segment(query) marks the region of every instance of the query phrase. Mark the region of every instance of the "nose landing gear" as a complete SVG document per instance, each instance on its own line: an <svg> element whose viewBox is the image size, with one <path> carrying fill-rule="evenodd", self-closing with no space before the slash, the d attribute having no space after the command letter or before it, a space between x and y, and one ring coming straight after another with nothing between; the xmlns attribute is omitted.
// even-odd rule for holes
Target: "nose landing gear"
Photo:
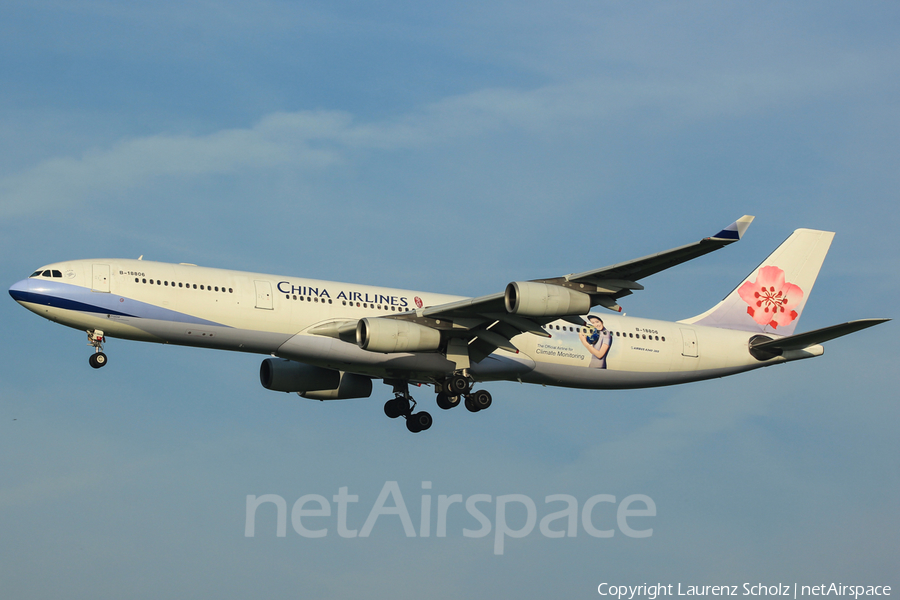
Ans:
<svg viewBox="0 0 900 600"><path fill-rule="evenodd" d="M94 347L94 353L89 358L89 363L91 367L98 369L106 365L108 361L107 357L102 350L102 345L105 340L104 332L100 330L89 330L87 332L89 344Z"/></svg>

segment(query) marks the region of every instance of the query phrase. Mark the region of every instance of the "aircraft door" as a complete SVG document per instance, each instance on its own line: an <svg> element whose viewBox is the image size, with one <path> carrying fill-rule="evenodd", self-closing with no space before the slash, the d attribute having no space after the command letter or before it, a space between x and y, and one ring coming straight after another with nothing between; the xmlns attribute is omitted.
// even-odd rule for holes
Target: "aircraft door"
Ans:
<svg viewBox="0 0 900 600"><path fill-rule="evenodd" d="M92 291L97 292L110 293L110 266L103 264L93 264L92 269Z"/></svg>
<svg viewBox="0 0 900 600"><path fill-rule="evenodd" d="M695 330L685 329L681 329L683 341L683 350L682 355L688 357L698 357L698 344Z"/></svg>
<svg viewBox="0 0 900 600"><path fill-rule="evenodd" d="M273 300L271 283L268 281L254 280L256 295L256 308L268 310L273 310Z"/></svg>

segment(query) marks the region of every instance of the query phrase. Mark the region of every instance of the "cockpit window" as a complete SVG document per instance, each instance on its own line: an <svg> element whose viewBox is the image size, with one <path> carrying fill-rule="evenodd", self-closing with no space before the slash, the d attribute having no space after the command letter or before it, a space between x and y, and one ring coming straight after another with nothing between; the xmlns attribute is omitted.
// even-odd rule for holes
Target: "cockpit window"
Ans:
<svg viewBox="0 0 900 600"><path fill-rule="evenodd" d="M37 277L46 277L61 278L64 276L60 270L53 270L47 269L45 270L40 270L36 271L29 276L30 278Z"/></svg>

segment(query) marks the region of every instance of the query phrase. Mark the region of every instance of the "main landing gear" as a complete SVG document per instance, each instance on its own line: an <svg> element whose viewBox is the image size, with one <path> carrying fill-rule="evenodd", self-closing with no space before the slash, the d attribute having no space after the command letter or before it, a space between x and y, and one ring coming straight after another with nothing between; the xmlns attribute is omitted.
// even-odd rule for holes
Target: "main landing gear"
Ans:
<svg viewBox="0 0 900 600"><path fill-rule="evenodd" d="M90 345L94 347L94 353L89 358L89 363L91 367L98 369L106 365L108 361L106 356L102 349L102 345L105 340L104 332L100 330L91 330L87 332Z"/></svg>
<svg viewBox="0 0 900 600"><path fill-rule="evenodd" d="M406 419L407 429L414 434L428 429L431 427L433 420L430 414L424 411L414 413L416 402L410 395L407 382L394 382L394 390L395 398L386 402L384 406L384 411L387 417L394 419L403 415Z"/></svg>
<svg viewBox="0 0 900 600"><path fill-rule="evenodd" d="M439 407L446 410L459 405L461 397L465 399L464 403L469 412L476 412L488 408L492 402L491 394L485 390L471 391L472 382L464 375L455 373L436 385L438 390L436 400Z"/></svg>
<svg viewBox="0 0 900 600"><path fill-rule="evenodd" d="M468 377L461 373L456 373L434 384L437 394L436 400L439 408L448 410L459 405L463 399L467 410L474 413L490 407L492 400L491 394L485 390L471 391L472 383ZM416 402L409 393L408 382L402 381L387 381L393 384L395 397L385 403L384 408L385 415L393 419L402 416L406 418L407 428L410 432L417 433L431 427L433 420L431 415L424 411L414 413Z"/></svg>

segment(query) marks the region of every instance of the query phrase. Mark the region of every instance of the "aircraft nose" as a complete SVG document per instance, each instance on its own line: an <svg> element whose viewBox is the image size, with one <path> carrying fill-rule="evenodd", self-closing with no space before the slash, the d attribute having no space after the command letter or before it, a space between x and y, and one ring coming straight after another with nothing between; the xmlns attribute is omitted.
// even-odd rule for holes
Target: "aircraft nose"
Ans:
<svg viewBox="0 0 900 600"><path fill-rule="evenodd" d="M16 301L20 303L27 301L28 295L31 293L32 283L29 279L25 279L13 284L9 289L10 296Z"/></svg>

